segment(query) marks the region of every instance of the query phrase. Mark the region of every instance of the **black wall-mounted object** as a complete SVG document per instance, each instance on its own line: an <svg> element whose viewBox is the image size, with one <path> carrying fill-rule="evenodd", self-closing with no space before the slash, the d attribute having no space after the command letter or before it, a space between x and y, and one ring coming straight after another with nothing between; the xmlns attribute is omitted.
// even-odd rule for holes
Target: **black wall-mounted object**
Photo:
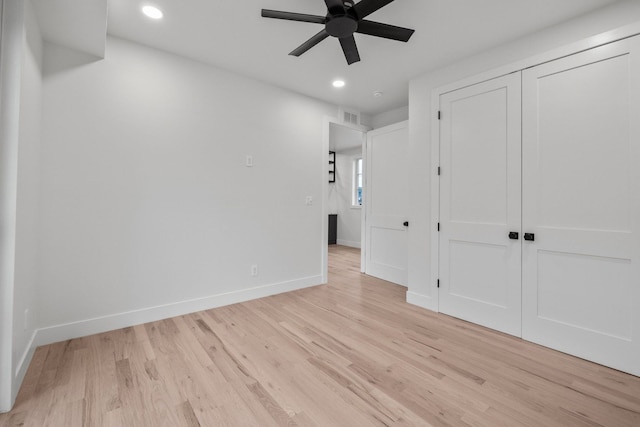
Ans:
<svg viewBox="0 0 640 427"><path fill-rule="evenodd" d="M328 37L331 36L339 39L345 57L349 65L361 60L353 33L357 33L400 41L407 42L413 34L414 30L366 20L364 18L395 0L362 0L357 3L353 0L325 0L327 16L320 16L281 11L262 9L261 16L271 18L319 24L324 25L323 29L289 54L296 57L301 55Z"/></svg>
<svg viewBox="0 0 640 427"><path fill-rule="evenodd" d="M408 227L409 226L409 222L407 221L406 220L403 224L404 227Z"/></svg>
<svg viewBox="0 0 640 427"><path fill-rule="evenodd" d="M334 183L335 181L335 163L336 155L335 151L329 151L329 178L328 182L330 183Z"/></svg>
<svg viewBox="0 0 640 427"><path fill-rule="evenodd" d="M337 244L337 214L329 214L328 219L328 245Z"/></svg>

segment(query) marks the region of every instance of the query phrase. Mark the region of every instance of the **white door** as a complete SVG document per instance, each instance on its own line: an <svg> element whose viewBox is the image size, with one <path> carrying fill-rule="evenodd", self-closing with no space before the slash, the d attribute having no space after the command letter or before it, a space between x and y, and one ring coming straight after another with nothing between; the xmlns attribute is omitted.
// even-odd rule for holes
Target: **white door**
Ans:
<svg viewBox="0 0 640 427"><path fill-rule="evenodd" d="M408 219L408 126L407 121L368 132L367 137L366 162L365 174L366 178L364 203L366 211L365 216L366 244L365 255L365 273L407 287L408 246L407 228L404 224Z"/></svg>
<svg viewBox="0 0 640 427"><path fill-rule="evenodd" d="M534 67L523 72L523 231L532 234L533 240L523 241L523 338L640 376L640 39L635 37Z"/></svg>
<svg viewBox="0 0 640 427"><path fill-rule="evenodd" d="M439 310L444 313L517 336L521 335L521 109L520 72L443 94L440 99L441 116L440 125L440 223Z"/></svg>

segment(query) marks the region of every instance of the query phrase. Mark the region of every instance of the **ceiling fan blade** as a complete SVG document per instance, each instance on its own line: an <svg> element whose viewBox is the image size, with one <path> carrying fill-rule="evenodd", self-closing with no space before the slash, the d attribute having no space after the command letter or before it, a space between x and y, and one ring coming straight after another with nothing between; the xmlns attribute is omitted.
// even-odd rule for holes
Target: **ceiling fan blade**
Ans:
<svg viewBox="0 0 640 427"><path fill-rule="evenodd" d="M353 35L339 39L346 59L348 64L349 65L360 61L360 56L356 44L355 39Z"/></svg>
<svg viewBox="0 0 640 427"><path fill-rule="evenodd" d="M395 0L362 0L354 5L353 9L355 10L356 14L359 19L363 19L367 16L390 3Z"/></svg>
<svg viewBox="0 0 640 427"><path fill-rule="evenodd" d="M283 11L279 11L266 9L262 9L261 15L262 17L279 19L295 21L322 24L326 23L326 17L313 15L296 13Z"/></svg>
<svg viewBox="0 0 640 427"><path fill-rule="evenodd" d="M358 27L356 31L358 33L400 41L407 42L413 34L415 30L366 20L363 20L358 23Z"/></svg>
<svg viewBox="0 0 640 427"><path fill-rule="evenodd" d="M289 55L295 56L299 56L307 51L329 36L329 35L324 29L312 37L290 53Z"/></svg>

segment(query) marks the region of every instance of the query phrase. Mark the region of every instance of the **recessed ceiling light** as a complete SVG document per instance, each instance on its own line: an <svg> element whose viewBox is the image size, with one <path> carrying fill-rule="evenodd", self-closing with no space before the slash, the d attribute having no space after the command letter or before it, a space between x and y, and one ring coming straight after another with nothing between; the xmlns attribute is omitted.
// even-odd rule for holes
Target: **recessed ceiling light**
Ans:
<svg viewBox="0 0 640 427"><path fill-rule="evenodd" d="M159 9L158 8L153 6L147 5L142 8L142 12L148 17L154 19L161 19L163 16L163 12Z"/></svg>
<svg viewBox="0 0 640 427"><path fill-rule="evenodd" d="M384 93L381 91L375 91L373 94L373 95L375 98L379 98L383 96Z"/></svg>
<svg viewBox="0 0 640 427"><path fill-rule="evenodd" d="M332 84L335 88L341 88L345 86L345 82L342 80L334 80Z"/></svg>

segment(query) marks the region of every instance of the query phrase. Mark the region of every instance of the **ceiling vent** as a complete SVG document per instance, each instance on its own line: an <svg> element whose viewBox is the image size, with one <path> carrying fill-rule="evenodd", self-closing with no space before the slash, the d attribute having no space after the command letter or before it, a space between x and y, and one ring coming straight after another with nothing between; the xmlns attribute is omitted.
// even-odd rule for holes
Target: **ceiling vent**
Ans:
<svg viewBox="0 0 640 427"><path fill-rule="evenodd" d="M360 125L360 112L355 111L351 110L349 111L343 108L340 108L340 118L342 119L343 123L349 124Z"/></svg>

